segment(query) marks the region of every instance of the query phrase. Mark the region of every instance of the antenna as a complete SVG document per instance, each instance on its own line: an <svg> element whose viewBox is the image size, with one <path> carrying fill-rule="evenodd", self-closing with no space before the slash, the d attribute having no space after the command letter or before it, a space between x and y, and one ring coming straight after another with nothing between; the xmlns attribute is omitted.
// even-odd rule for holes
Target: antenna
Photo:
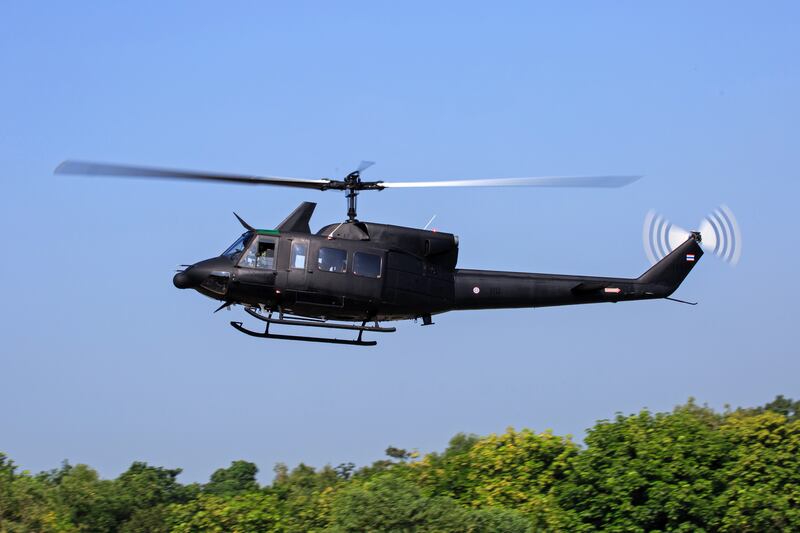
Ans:
<svg viewBox="0 0 800 533"><path fill-rule="evenodd" d="M426 230L427 230L430 225L437 216L435 213L430 219L423 229Z"/></svg>

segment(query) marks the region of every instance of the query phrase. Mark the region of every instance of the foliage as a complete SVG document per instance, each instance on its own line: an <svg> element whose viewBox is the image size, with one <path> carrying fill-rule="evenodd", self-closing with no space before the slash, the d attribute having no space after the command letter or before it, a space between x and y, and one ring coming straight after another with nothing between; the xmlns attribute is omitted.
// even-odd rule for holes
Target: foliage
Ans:
<svg viewBox="0 0 800 533"><path fill-rule="evenodd" d="M290 472L284 464L277 465L275 469L275 479L268 490L279 498L284 512L285 519L282 524L283 531L296 532L318 531L323 529L328 525L330 509L330 499L334 490L343 480L337 470L327 466L318 471L302 463Z"/></svg>
<svg viewBox="0 0 800 533"><path fill-rule="evenodd" d="M58 500L52 486L42 482L40 478L31 476L26 472L17 473L15 465L4 454L0 453L0 533L20 533L33 531L40 532L74 532L79 531L70 520L68 509L62 504Z"/></svg>
<svg viewBox="0 0 800 533"><path fill-rule="evenodd" d="M478 438L473 436L457 435L443 455L430 454L417 464L420 483L430 488L434 493L447 495L470 507L483 508L507 508L520 510L528 514L535 525L543 529L554 529L563 525L564 514L554 501L551 492L555 483L563 479L569 470L571 462L578 452L578 447L568 438L557 437L549 432L538 434L526 429L519 431L509 428L504 434Z"/></svg>
<svg viewBox="0 0 800 533"><path fill-rule="evenodd" d="M333 500L331 519L333 531L362 532L371 531L463 531L465 510L457 505L453 500L442 497L424 497L416 486L405 480L386 473L371 479L352 484L337 493Z"/></svg>
<svg viewBox="0 0 800 533"><path fill-rule="evenodd" d="M256 478L258 468L254 463L240 460L232 462L230 468L222 468L215 471L212 475L208 484L206 484L203 490L208 493L218 495L233 495L253 491L259 488Z"/></svg>
<svg viewBox="0 0 800 533"><path fill-rule="evenodd" d="M456 532L515 532L523 533L531 528L528 520L520 514L510 510L495 509L478 511L461 506L453 499L443 496L426 496L413 482L385 473L373 478L352 483L337 493L332 503L330 532L360 532L393 531L435 532L451 531Z"/></svg>
<svg viewBox="0 0 800 533"><path fill-rule="evenodd" d="M691 402L668 414L662 413L654 415L646 411L630 416L618 415L614 421L602 421L589 431L585 442L587 449L575 457L569 477L555 491L561 507L568 510L587 529L599 529L611 531L700 531L708 529L712 517L716 516L715 499L721 488L717 475L731 447L718 429L722 420L709 409L698 407Z"/></svg>
<svg viewBox="0 0 800 533"><path fill-rule="evenodd" d="M735 414L729 417L720 430L731 445L730 457L725 469L721 471L721 481L724 487L720 500L720 509L724 510L718 529L724 531L800 531L800 446L800 418L787 423L787 417L772 410L766 410L761 414L750 416Z"/></svg>
<svg viewBox="0 0 800 533"><path fill-rule="evenodd" d="M782 415L786 417L789 422L800 420L800 400L793 400L786 398L782 395L778 395L774 400L768 403L763 406L749 409L739 409L738 412L748 414L760 414L766 412L774 412Z"/></svg>
<svg viewBox="0 0 800 533"><path fill-rule="evenodd" d="M690 401L668 413L641 412L600 421L588 430L583 446L551 433L509 429L498 436L455 435L443 452L424 455L391 446L385 450L388 458L357 469L352 462L318 469L302 464L292 469L278 464L273 481L265 487L258 485L256 464L235 460L229 467L216 470L205 485L179 483L180 469L157 468L138 461L114 480L102 480L90 466L63 464L60 468L35 475L19 470L7 456L0 453L0 533L45 532L71 533L312 532L413 531L417 532L644 531L800 531L800 402L781 396L761 407L716 412Z"/></svg>
<svg viewBox="0 0 800 533"><path fill-rule="evenodd" d="M280 520L277 497L257 491L225 497L208 494L203 494L189 503L170 506L166 522L173 533L258 533L277 530Z"/></svg>

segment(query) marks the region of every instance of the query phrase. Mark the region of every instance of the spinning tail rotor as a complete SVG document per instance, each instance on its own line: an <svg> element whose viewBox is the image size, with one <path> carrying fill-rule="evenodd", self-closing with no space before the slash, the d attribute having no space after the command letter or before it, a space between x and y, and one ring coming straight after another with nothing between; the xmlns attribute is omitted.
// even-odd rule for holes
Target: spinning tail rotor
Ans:
<svg viewBox="0 0 800 533"><path fill-rule="evenodd" d="M699 230L702 236L701 246L708 252L713 253L734 267L740 259L742 248L742 238L738 223L729 207L724 204L715 209L702 220L699 225ZM691 232L679 226L675 225L654 210L650 210L645 217L643 228L643 241L645 252L650 262L654 264L664 257L688 238Z"/></svg>

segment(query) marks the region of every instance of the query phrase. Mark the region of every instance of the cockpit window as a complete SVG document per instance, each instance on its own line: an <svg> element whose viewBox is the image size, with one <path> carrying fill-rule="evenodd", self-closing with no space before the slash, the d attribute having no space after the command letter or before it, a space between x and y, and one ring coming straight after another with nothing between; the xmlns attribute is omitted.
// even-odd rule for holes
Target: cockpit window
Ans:
<svg viewBox="0 0 800 533"><path fill-rule="evenodd" d="M263 269L275 269L275 263L276 240L268 237L258 237L251 245L240 261L238 266Z"/></svg>
<svg viewBox="0 0 800 533"><path fill-rule="evenodd" d="M226 251L222 253L222 256L229 257L233 257L243 252L246 243L250 236L250 232L247 232L234 242Z"/></svg>

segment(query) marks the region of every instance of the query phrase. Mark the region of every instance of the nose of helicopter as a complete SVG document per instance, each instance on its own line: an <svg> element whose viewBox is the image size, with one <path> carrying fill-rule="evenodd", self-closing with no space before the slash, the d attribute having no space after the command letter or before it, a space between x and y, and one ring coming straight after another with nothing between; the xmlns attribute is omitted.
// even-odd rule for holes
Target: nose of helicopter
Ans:
<svg viewBox="0 0 800 533"><path fill-rule="evenodd" d="M173 278L173 283L176 288L185 289L194 288L200 285L207 276L207 273L203 272L204 269L198 268L195 264L182 271L177 273Z"/></svg>
<svg viewBox="0 0 800 533"><path fill-rule="evenodd" d="M176 288L182 289L191 288L192 284L190 279L186 272L181 271L176 274L173 279L173 283Z"/></svg>
<svg viewBox="0 0 800 533"><path fill-rule="evenodd" d="M184 270L175 274L173 278L173 283L176 288L181 289L199 289L201 286L219 292L217 285L225 284L230 276L230 260L226 258L214 258L198 262L188 267Z"/></svg>

